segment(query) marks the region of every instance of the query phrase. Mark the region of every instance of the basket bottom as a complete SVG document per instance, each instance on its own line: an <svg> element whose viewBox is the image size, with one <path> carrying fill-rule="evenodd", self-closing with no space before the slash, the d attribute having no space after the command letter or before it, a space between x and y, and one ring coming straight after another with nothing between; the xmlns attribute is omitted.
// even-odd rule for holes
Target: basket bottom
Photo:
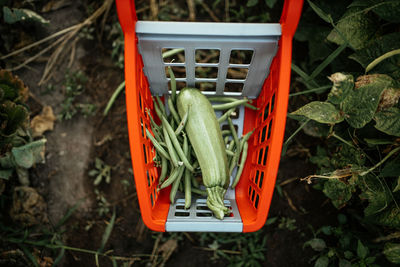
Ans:
<svg viewBox="0 0 400 267"><path fill-rule="evenodd" d="M188 209L184 209L185 200L183 194L178 194L175 203L170 205L169 211L165 227L166 231L171 232L242 232L243 228L243 224L241 218L235 199L225 199L224 204L231 209L232 213L221 220L214 217L211 210L209 210L206 204L206 198L202 197L192 197L192 206Z"/></svg>

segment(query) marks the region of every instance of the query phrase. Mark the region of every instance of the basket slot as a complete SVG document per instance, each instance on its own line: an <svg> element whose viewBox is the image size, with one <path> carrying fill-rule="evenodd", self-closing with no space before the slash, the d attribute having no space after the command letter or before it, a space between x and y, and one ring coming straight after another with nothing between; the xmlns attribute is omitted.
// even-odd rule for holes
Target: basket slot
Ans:
<svg viewBox="0 0 400 267"><path fill-rule="evenodd" d="M164 95L170 93L168 89L168 78L165 70L165 66L185 67L186 76L177 79L177 81L185 82L187 87L196 87L203 86L204 95L222 95L255 98L259 95L263 83L268 74L271 62L276 53L280 34L280 24L258 24L222 23L212 24L212 28L206 29L208 23L178 22L161 22L139 21L136 24L136 31L138 39L138 47L143 59L145 73L150 85L150 89L153 95ZM162 58L162 52L170 49L183 49L172 63ZM199 76L199 67L206 68L215 68L218 70L213 72L214 77ZM207 50L217 54L212 58L200 60L195 57L202 52ZM232 76L232 72L239 69L247 73L243 78ZM247 54L248 58L244 63L238 65L237 57L241 54Z"/></svg>
<svg viewBox="0 0 400 267"><path fill-rule="evenodd" d="M175 203L170 205L170 208L166 224L166 231L173 232L179 231L180 232L184 231L189 232L199 232L197 231L206 232L241 232L243 227L242 222L238 208L234 199L225 199L224 204L231 209L232 213L221 221L212 216L212 212L208 208L206 204L206 199L201 197L192 197L192 204L190 208L186 210L184 207L185 200L183 194L178 193Z"/></svg>

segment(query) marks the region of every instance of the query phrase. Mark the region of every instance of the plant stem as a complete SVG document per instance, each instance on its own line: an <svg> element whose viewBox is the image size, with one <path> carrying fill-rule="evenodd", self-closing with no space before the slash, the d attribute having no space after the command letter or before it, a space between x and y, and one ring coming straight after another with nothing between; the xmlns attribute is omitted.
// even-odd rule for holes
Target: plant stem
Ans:
<svg viewBox="0 0 400 267"><path fill-rule="evenodd" d="M348 141L345 140L341 137L335 134L335 132L332 132L331 136L335 137L335 138L344 143L353 148L355 148L353 144L352 144Z"/></svg>
<svg viewBox="0 0 400 267"><path fill-rule="evenodd" d="M296 130L285 142L283 145L283 150L282 155L285 154L286 150L287 147L290 142L297 134L311 119L306 119L308 120L304 121L302 125L298 128Z"/></svg>
<svg viewBox="0 0 400 267"><path fill-rule="evenodd" d="M109 101L107 104L106 108L104 110L103 115L106 116L114 103L116 99L120 93L125 87L125 79L117 88L114 92Z"/></svg>
<svg viewBox="0 0 400 267"><path fill-rule="evenodd" d="M392 156L399 151L400 151L400 146L396 148L391 151L379 162L374 166L371 168L359 174L360 176L364 176L372 171L381 165L388 159Z"/></svg>
<svg viewBox="0 0 400 267"><path fill-rule="evenodd" d="M373 60L366 68L366 73L372 70L373 68L384 60L395 55L400 54L400 49L396 49L396 50L391 51L384 54Z"/></svg>

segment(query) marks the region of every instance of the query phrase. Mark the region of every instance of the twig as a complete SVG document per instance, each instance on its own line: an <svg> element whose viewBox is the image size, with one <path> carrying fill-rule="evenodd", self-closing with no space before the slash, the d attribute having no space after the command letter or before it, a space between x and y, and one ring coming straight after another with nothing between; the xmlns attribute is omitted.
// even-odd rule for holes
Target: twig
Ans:
<svg viewBox="0 0 400 267"><path fill-rule="evenodd" d="M75 25L68 28L64 29L36 42L26 46L22 48L12 52L0 58L0 60L3 60L7 58L18 54L37 46L50 40L55 38L59 36L67 33L73 30L78 26L76 25Z"/></svg>
<svg viewBox="0 0 400 267"><path fill-rule="evenodd" d="M189 21L195 21L196 19L195 5L194 0L187 0L187 4L189 11Z"/></svg>
<svg viewBox="0 0 400 267"><path fill-rule="evenodd" d="M394 149L389 153L379 162L374 166L371 168L361 173L360 172L360 176L364 176L372 171L381 165L388 159L393 155L399 151L400 151L400 146Z"/></svg>
<svg viewBox="0 0 400 267"><path fill-rule="evenodd" d="M230 8L229 5L229 0L225 0L225 12L226 22L230 22L229 9Z"/></svg>
<svg viewBox="0 0 400 267"><path fill-rule="evenodd" d="M154 20L158 20L158 6L156 0L151 0L150 2L151 14L151 18Z"/></svg>
<svg viewBox="0 0 400 267"><path fill-rule="evenodd" d="M299 179L298 177L295 177L288 179L280 183L279 185L282 186L286 185Z"/></svg>
<svg viewBox="0 0 400 267"><path fill-rule="evenodd" d="M218 249L218 251L225 252L223 253L230 254L240 255L243 253L240 251L227 250L223 249ZM193 247L195 248L207 251L215 251L215 249L204 247Z"/></svg>
<svg viewBox="0 0 400 267"><path fill-rule="evenodd" d="M29 58L25 61L19 65L8 70L13 71L14 71L19 69L25 66L31 62L35 60L42 55L60 43L65 39L65 36L62 37L47 47L38 53L36 55Z"/></svg>
<svg viewBox="0 0 400 267"><path fill-rule="evenodd" d="M298 213L299 213L298 209L296 207L293 203L293 202L286 191L284 190L283 189L283 193L287 200L289 205L293 211L297 212Z"/></svg>
<svg viewBox="0 0 400 267"><path fill-rule="evenodd" d="M215 22L220 22L220 20L215 14L209 6L206 3L205 4L203 0L197 0L197 3L200 3L203 8L210 16Z"/></svg>

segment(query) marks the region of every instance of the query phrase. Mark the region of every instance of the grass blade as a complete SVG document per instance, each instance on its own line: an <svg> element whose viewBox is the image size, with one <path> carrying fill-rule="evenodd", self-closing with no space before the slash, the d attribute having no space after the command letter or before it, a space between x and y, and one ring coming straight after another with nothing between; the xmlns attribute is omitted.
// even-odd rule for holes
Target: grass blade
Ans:
<svg viewBox="0 0 400 267"><path fill-rule="evenodd" d="M39 267L39 265L36 259L32 254L27 248L27 247L21 244L19 245L22 250L27 258L32 262L33 266L38 267Z"/></svg>
<svg viewBox="0 0 400 267"><path fill-rule="evenodd" d="M294 96L307 94L317 92L323 92L328 89L332 87L331 85L325 85L327 86L317 87L319 88L314 88L312 89L299 92L293 93L290 94L289 97L293 97Z"/></svg>
<svg viewBox="0 0 400 267"><path fill-rule="evenodd" d="M330 23L332 22L332 19L330 15L326 13L316 5L312 2L309 0L308 1L308 2L310 6L319 17L325 21L325 22Z"/></svg>
<svg viewBox="0 0 400 267"><path fill-rule="evenodd" d="M293 62L291 65L291 69L302 78L304 83L307 87L307 88L312 89L310 88L320 87L315 81L311 79L309 75L302 70L296 65ZM311 82L312 84L309 83Z"/></svg>
<svg viewBox="0 0 400 267"><path fill-rule="evenodd" d="M321 73L323 69L324 69L347 47L348 43L346 42L345 42L334 51L318 66L316 68L311 74L309 79L313 79Z"/></svg>
<svg viewBox="0 0 400 267"><path fill-rule="evenodd" d="M308 119L304 121L303 124L301 124L291 136L285 141L283 145L282 156L284 156L286 154L287 148L291 141L297 134L311 119Z"/></svg>
<svg viewBox="0 0 400 267"><path fill-rule="evenodd" d="M108 103L107 104L106 108L104 110L103 115L106 116L114 103L116 99L125 87L125 79L116 89L112 95Z"/></svg>
<svg viewBox="0 0 400 267"><path fill-rule="evenodd" d="M80 205L83 201L85 199L81 199L73 206L67 211L63 218L60 219L57 223L55 227L57 229L65 223L71 216Z"/></svg>
<svg viewBox="0 0 400 267"><path fill-rule="evenodd" d="M53 265L51 266L57 266L60 262L64 256L65 252L65 248L63 246L62 242L57 242L56 244L60 246L61 248L59 253L55 259Z"/></svg>
<svg viewBox="0 0 400 267"><path fill-rule="evenodd" d="M107 226L103 235L100 247L97 252L101 254L112 232L116 217L116 212L114 207L112 218Z"/></svg>

